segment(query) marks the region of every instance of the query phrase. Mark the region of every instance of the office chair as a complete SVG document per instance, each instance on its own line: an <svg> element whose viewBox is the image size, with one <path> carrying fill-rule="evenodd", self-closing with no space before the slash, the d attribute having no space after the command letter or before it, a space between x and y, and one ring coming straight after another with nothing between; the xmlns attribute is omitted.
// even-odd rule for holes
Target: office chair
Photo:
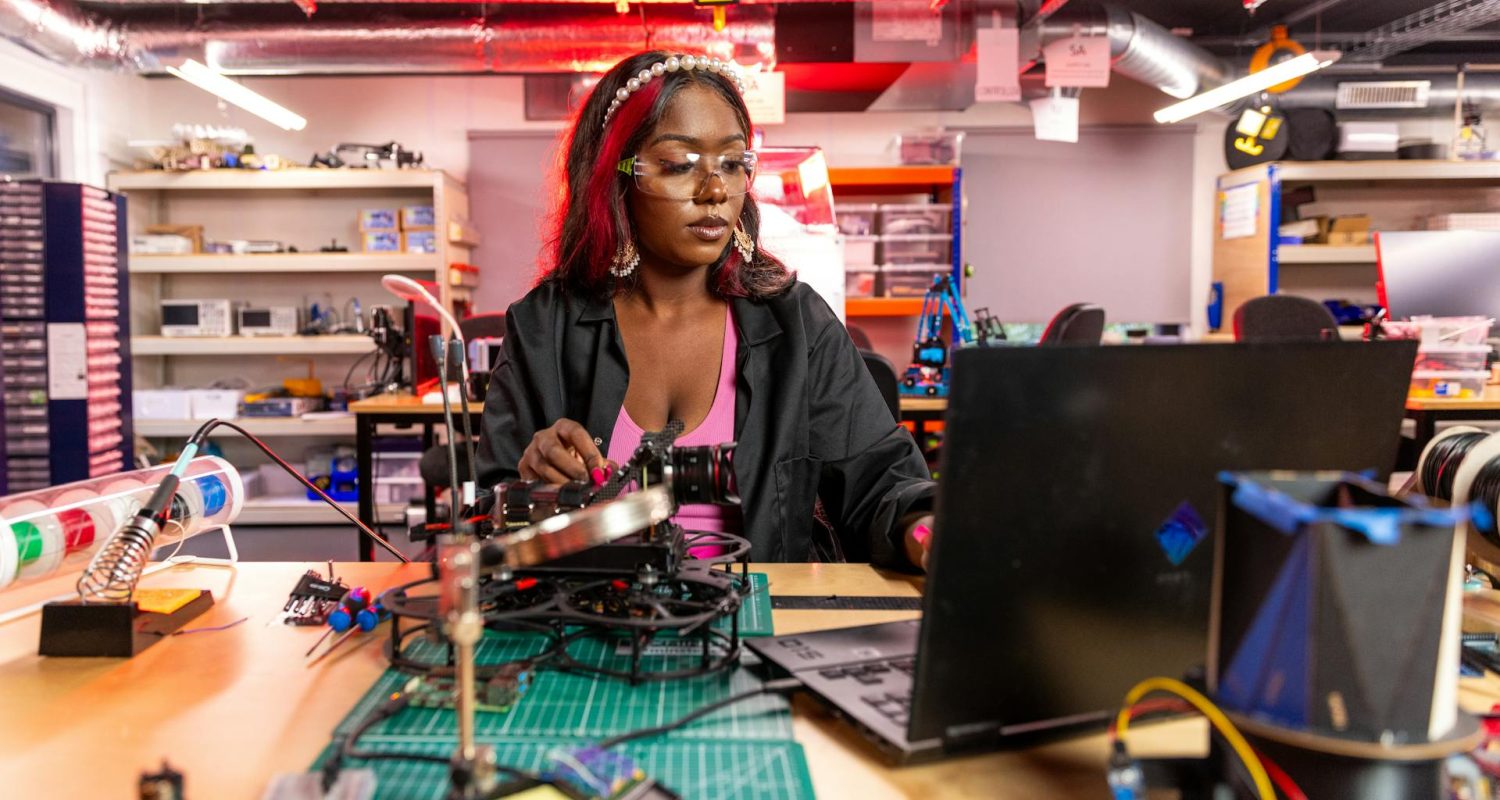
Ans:
<svg viewBox="0 0 1500 800"><path fill-rule="evenodd" d="M1075 345L1097 345L1101 343L1105 320L1105 311L1101 307L1086 303L1076 303L1066 307L1057 313L1048 324L1039 341L1040 346Z"/></svg>
<svg viewBox="0 0 1500 800"><path fill-rule="evenodd" d="M866 367L874 380L891 412L893 419L900 421L898 377L893 364L883 356L868 350L861 349L859 352L864 361Z"/></svg>
<svg viewBox="0 0 1500 800"><path fill-rule="evenodd" d="M506 333L506 318L504 313L491 313L469 316L459 321L460 334L466 342L479 338L496 338L503 337Z"/></svg>
<svg viewBox="0 0 1500 800"><path fill-rule="evenodd" d="M873 351L873 347L870 339L867 333L862 329L857 326L849 325L846 328L848 335L858 349L862 351Z"/></svg>
<svg viewBox="0 0 1500 800"><path fill-rule="evenodd" d="M1232 318L1235 341L1333 341L1338 339L1337 322L1325 306L1319 302L1299 296L1278 294L1257 297L1247 301L1237 308Z"/></svg>

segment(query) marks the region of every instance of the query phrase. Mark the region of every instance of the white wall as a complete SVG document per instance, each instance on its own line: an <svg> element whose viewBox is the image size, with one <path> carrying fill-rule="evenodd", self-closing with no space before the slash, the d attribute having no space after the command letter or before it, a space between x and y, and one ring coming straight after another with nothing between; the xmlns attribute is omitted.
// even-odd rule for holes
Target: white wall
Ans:
<svg viewBox="0 0 1500 800"><path fill-rule="evenodd" d="M102 185L107 172L128 163L127 132L133 127L146 80L131 75L63 66L43 58L5 39L0 39L0 87L57 107L59 178Z"/></svg>

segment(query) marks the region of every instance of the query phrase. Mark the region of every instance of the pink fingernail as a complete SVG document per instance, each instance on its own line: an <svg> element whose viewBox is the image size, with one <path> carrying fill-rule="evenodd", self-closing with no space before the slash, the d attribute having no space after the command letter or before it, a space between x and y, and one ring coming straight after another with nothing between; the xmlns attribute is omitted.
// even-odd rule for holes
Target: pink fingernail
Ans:
<svg viewBox="0 0 1500 800"><path fill-rule="evenodd" d="M920 544L925 545L932 533L930 527L924 524L919 524L913 527L913 538Z"/></svg>
<svg viewBox="0 0 1500 800"><path fill-rule="evenodd" d="M602 468L596 467L591 470L590 474L594 484L596 487L605 485L607 478L607 472Z"/></svg>

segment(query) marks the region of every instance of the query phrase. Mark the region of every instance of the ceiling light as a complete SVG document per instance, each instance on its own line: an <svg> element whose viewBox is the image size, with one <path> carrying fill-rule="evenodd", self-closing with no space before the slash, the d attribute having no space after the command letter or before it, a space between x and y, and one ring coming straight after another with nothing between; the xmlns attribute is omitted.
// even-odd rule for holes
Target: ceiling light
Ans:
<svg viewBox="0 0 1500 800"><path fill-rule="evenodd" d="M224 100L264 119L286 130L300 131L306 127L307 121L301 116L214 70L192 59L188 59L179 67L167 67L168 72Z"/></svg>
<svg viewBox="0 0 1500 800"><path fill-rule="evenodd" d="M1164 124L1178 122L1241 98L1252 95L1284 82L1312 73L1337 61L1342 54L1338 51L1315 51L1304 54L1250 74L1244 77L1159 110L1154 113L1156 121Z"/></svg>

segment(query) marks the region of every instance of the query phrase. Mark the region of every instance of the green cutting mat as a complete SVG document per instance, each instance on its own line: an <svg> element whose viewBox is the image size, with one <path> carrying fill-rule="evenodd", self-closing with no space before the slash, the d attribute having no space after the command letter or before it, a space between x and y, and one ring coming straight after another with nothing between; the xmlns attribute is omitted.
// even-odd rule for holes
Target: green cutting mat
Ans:
<svg viewBox="0 0 1500 800"><path fill-rule="evenodd" d="M772 615L772 606L769 593L769 582L767 574L751 572L749 576L752 588L750 593L744 597L738 613L740 636L773 636ZM714 623L714 628L727 631L729 627L728 619L724 619Z"/></svg>
<svg viewBox="0 0 1500 800"><path fill-rule="evenodd" d="M755 688L762 682L741 666L713 675L633 685L622 680L540 669L532 673L530 689L514 707L503 713L479 712L476 719L476 738L496 747L500 763L535 771L544 769L552 750L580 748L611 735L668 723L714 701ZM802 747L793 741L789 706L785 697L774 695L742 701L661 737L620 746L647 773L686 798L742 798L746 800L811 800L814 796ZM456 738L455 712L447 709L409 708L371 728L360 740L360 747L370 750L451 754ZM446 791L446 767L416 762L380 761L370 764L378 778L377 800L440 800ZM487 632L477 648L476 663L491 664L520 659L542 651L546 638L535 634ZM772 634L768 579L763 573L750 573L752 588L740 609L740 634L747 636ZM677 670L698 664L698 639L675 642L664 637L646 648L641 664L648 671ZM617 670L629 669L628 649L620 642L581 638L569 646L570 655L581 664ZM411 676L388 669L334 732L341 737L395 690L403 688ZM444 650L418 638L409 645L407 655L418 660L443 658ZM741 663L749 663L755 656L744 650ZM315 770L327 756L326 750L314 765Z"/></svg>
<svg viewBox="0 0 1500 800"><path fill-rule="evenodd" d="M632 758L646 773L687 800L813 800L814 795L802 746L792 741L749 742L670 742L625 743L618 750ZM350 766L372 766L377 775L376 800L444 800L447 788L447 769L444 765L415 762L385 761L369 763L352 760ZM579 747L578 740L551 739L494 742L499 763L536 772L547 767L547 754L557 748ZM381 751L451 755L454 743L431 738L378 744Z"/></svg>
<svg viewBox="0 0 1500 800"><path fill-rule="evenodd" d="M533 671L529 690L515 706L505 713L478 712L476 719L476 735L491 737L569 736L592 740L669 722L717 700L758 687L762 682L747 670L738 667L712 675L632 685L622 680L542 669ZM749 740L791 739L792 734L786 698L770 695L742 701L670 734L666 738ZM457 729L453 710L411 707L371 728L362 742L381 736L420 736L450 735ZM524 657L540 651L536 634L504 634L489 632L479 645L475 663L492 664ZM393 692L402 689L412 676L388 669L334 732L343 735ZM629 656L609 642L586 639L573 642L569 650L580 663L619 670L628 669ZM679 669L696 665L697 656L658 655L649 649L641 660L645 670ZM412 644L407 653L415 658L438 657L438 648L420 639Z"/></svg>

